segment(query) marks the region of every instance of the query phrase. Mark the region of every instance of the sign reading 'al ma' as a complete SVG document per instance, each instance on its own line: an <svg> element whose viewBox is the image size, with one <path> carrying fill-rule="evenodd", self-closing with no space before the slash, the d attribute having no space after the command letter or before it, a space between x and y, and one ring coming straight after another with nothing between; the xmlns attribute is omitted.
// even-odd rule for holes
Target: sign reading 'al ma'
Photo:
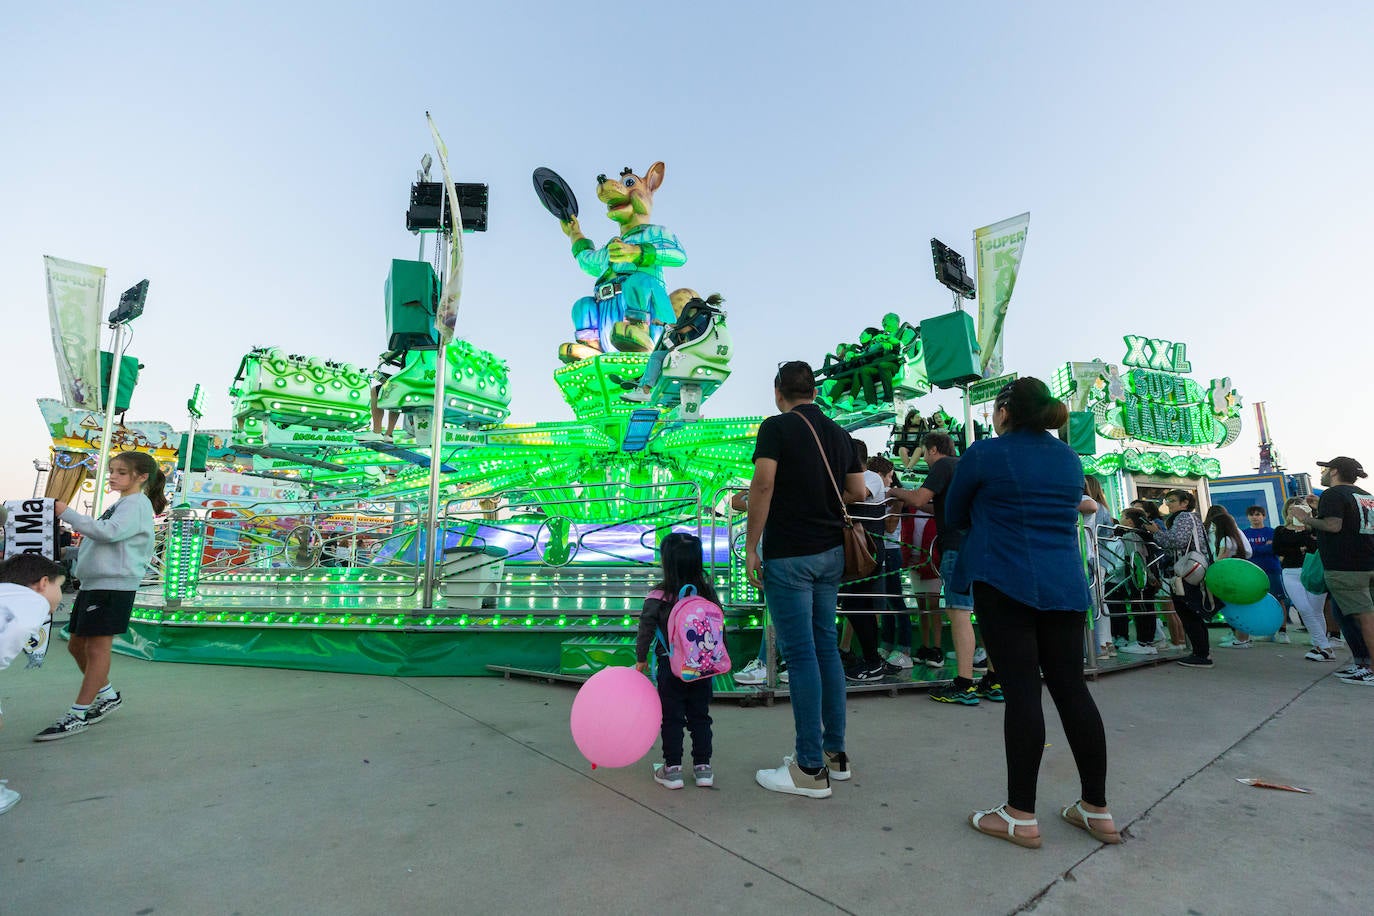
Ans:
<svg viewBox="0 0 1374 916"><path fill-rule="evenodd" d="M1127 335L1124 339L1128 350L1121 367L1105 366L1088 397L1088 407L1094 414L1099 433L1107 438L1138 440L1155 444L1184 447L1223 446L1232 443L1239 435L1241 399L1228 378L1212 379L1206 388L1182 374L1192 370L1186 354L1186 345L1161 339Z"/></svg>

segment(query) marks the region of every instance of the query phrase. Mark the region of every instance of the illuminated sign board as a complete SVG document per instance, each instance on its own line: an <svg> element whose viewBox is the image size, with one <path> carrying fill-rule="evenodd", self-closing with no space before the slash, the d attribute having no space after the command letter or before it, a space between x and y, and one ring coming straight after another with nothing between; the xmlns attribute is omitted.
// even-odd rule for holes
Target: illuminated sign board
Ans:
<svg viewBox="0 0 1374 916"><path fill-rule="evenodd" d="M1099 434L1111 439L1140 441L1160 445L1182 447L1225 446L1234 441L1239 433L1241 399L1228 378L1212 379L1206 388L1183 374L1191 370L1185 344L1128 334L1124 339L1127 351L1121 367L1103 364L1086 397L1086 408L1093 412Z"/></svg>

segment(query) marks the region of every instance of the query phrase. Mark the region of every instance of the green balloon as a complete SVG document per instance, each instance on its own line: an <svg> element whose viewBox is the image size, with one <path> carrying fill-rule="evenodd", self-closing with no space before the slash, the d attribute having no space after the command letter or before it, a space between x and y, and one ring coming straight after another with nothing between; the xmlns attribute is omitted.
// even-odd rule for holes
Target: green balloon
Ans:
<svg viewBox="0 0 1374 916"><path fill-rule="evenodd" d="M1207 587L1216 598L1228 604L1249 605L1260 601L1269 591L1269 580L1267 574L1259 567L1250 561L1238 558L1228 558L1213 563L1207 571L1205 581Z"/></svg>

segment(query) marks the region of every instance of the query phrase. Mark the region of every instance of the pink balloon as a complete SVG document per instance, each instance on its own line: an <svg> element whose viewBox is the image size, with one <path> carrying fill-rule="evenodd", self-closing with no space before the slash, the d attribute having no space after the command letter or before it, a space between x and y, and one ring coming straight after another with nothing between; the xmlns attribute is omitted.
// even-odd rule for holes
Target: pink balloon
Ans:
<svg viewBox="0 0 1374 916"><path fill-rule="evenodd" d="M594 767L624 768L637 762L652 748L659 733L662 719L661 705L656 688L645 675L631 667L609 667L597 672L579 689L571 709L570 723L573 742Z"/></svg>

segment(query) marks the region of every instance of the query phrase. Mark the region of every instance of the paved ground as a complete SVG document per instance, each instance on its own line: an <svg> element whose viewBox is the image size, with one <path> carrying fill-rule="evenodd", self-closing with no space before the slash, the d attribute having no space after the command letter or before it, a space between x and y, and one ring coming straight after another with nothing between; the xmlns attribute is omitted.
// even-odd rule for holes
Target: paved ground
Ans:
<svg viewBox="0 0 1374 916"><path fill-rule="evenodd" d="M1209 673L1170 666L1114 675L1093 686L1108 726L1111 805L1128 838L1121 847L1102 847L1052 816L1078 795L1072 761L1053 717L1040 781L1043 849L1031 852L979 836L963 822L969 810L1004 800L999 706L944 707L918 694L856 696L850 704L849 743L856 776L826 801L781 797L755 787L753 769L776 764L791 745L791 708L715 706L717 789L667 792L648 779L648 765L592 773L571 742L567 724L574 688L496 679L402 679L148 663L117 657L114 682L126 695L125 707L85 733L44 745L29 740L69 703L78 679L60 644L44 669L0 671L0 700L8 714L0 738L0 771L25 800L0 820L0 912L17 914L632 913L652 912L851 913L1324 913L1363 910L1374 838L1374 793L1369 736L1374 690L1337 683L1330 666L1304 662L1304 647L1265 644L1247 652L1218 650L1219 666ZM1310 787L1312 796L1257 789L1233 781L1248 775Z"/></svg>

